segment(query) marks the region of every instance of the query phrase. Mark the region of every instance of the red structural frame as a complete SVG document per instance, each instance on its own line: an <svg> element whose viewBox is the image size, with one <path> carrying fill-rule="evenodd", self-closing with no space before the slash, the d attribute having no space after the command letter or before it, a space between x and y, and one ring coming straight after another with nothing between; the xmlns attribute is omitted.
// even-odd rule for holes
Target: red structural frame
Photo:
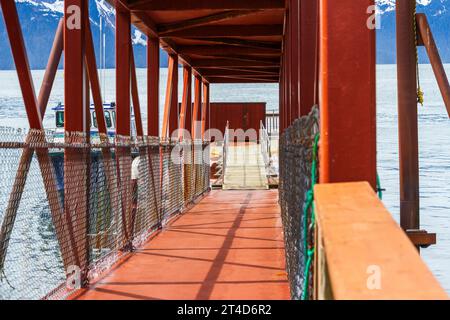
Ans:
<svg viewBox="0 0 450 320"><path fill-rule="evenodd" d="M320 8L320 89L319 99L321 119L320 165L320 182L325 183L334 182L367 181L376 189L376 74L375 31L366 27L368 19L367 8L375 4L373 0L363 0L356 2L352 0L322 0ZM358 48L356 51L349 48Z"/></svg>
<svg viewBox="0 0 450 320"><path fill-rule="evenodd" d="M189 130L193 139L202 139L210 125L210 83L279 83L281 134L300 116L308 114L315 103L320 106L320 183L367 181L376 189L376 145L375 30L366 27L369 17L367 9L374 4L374 0L325 0L229 1L134 1L111 1L116 10L116 134L127 139L131 134L131 105L134 111L137 136L145 137L131 37L131 24L139 27L147 36L147 135L168 139L177 128ZM0 0L3 14L30 128L40 131L59 62L64 51L64 95L66 143L89 142L90 126L89 107L91 90L100 134L106 139L107 131L87 5L85 0L64 0L65 17L58 26L39 96L36 96L16 7L13 0ZM450 105L450 89L425 17L417 16L419 39L414 38L414 7L410 0L397 0L397 48L398 62L401 219L403 229L420 229L419 212L418 145L415 52L416 41L426 47L447 106ZM56 222L58 241L73 246L70 238L86 227L86 208L89 191L88 162L87 155L68 149L65 155L65 207L51 203L52 216ZM192 16L184 21L156 24L152 19L151 10L160 12L210 10L214 12L203 17ZM159 106L160 46L170 54L168 78L161 124ZM36 150L47 194L54 192L56 185L47 150ZM119 183L127 185L130 178L129 165L129 150L123 149L117 153ZM280 12L284 19L271 25L258 24L257 14L276 17ZM183 66L183 96L180 108L178 102L178 64ZM26 171L17 173L14 186L20 196L23 191L22 182L26 180ZM85 267L87 262L83 248L72 247L79 265ZM20 161L21 165L29 165L34 151L25 149ZM176 39L185 37L194 44L178 44ZM229 24L232 20L249 22L245 26ZM18 209L8 205L7 213L14 216ZM71 222L66 229L59 227L63 220ZM79 170L73 170L75 164L81 163L86 165ZM72 264L68 256L63 256L65 266ZM265 42L247 38L266 37ZM192 94L192 77L194 77L194 90ZM124 220L128 215L123 207ZM283 40L273 40L277 35Z"/></svg>

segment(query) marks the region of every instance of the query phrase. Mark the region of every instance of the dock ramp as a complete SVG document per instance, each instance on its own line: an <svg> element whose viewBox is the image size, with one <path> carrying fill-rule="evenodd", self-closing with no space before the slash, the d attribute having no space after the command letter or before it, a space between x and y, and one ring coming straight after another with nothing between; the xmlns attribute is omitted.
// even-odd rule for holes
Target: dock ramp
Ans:
<svg viewBox="0 0 450 320"><path fill-rule="evenodd" d="M233 144L228 147L225 173L223 187L224 190L265 190L269 189L265 165L261 152L260 145L255 142L249 142L247 143L241 143Z"/></svg>

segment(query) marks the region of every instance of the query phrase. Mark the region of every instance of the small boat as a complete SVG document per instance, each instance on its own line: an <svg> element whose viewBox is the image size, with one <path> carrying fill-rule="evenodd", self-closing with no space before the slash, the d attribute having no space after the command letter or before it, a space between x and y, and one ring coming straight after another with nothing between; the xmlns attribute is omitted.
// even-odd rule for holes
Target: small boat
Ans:
<svg viewBox="0 0 450 320"><path fill-rule="evenodd" d="M114 139L116 135L116 104L112 102L110 103L104 103L103 106L108 136L111 143L114 143ZM55 122L56 128L53 133L53 142L59 143L63 143L65 134L64 125L64 105L60 102L57 106L52 108L55 114ZM57 177L59 190L63 190L63 175L64 153L63 149L52 149L50 153ZM98 127L94 105L90 105L90 121L91 125L90 132L90 139L91 143L99 143L100 139ZM96 166L101 153L100 150L91 150L91 166ZM131 114L131 136L136 137L136 130L133 111ZM132 152L132 157L134 158L138 155ZM114 150L111 151L114 158Z"/></svg>
<svg viewBox="0 0 450 320"><path fill-rule="evenodd" d="M108 136L112 141L115 136L116 132L116 104L113 102L109 103L104 103L103 106ZM52 108L55 114L55 123L56 127L54 135L55 142L63 142L64 136L64 105L60 102L56 107ZM90 120L91 126L90 130L91 142L99 142L99 133L97 120L94 106L95 105L91 104L90 109ZM134 135L136 127L132 126L132 136Z"/></svg>

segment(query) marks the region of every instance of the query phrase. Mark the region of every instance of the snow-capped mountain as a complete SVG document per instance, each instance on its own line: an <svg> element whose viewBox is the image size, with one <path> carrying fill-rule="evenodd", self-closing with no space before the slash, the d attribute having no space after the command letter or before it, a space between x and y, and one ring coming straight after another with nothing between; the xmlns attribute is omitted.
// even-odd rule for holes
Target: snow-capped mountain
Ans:
<svg viewBox="0 0 450 320"><path fill-rule="evenodd" d="M63 0L16 0L17 7L32 68L39 69L45 68L57 24L63 13ZM450 63L450 36L447 36L450 29L450 0L417 0L418 6L418 12L423 12L427 14L438 46L444 62ZM101 22L106 39L106 67L114 67L115 60L114 43L115 13L113 8L104 0L89 0L89 10L96 53L99 49L100 27ZM396 59L395 44L395 0L376 0L382 27L377 33L377 55L378 63L395 63ZM10 69L14 67L3 19L0 17L0 69ZM145 38L138 30L134 29L132 34L137 66L146 66ZM419 49L420 59L423 63L428 62L424 49ZM166 55L162 55L161 63L166 66L167 62Z"/></svg>
<svg viewBox="0 0 450 320"><path fill-rule="evenodd" d="M450 38L448 30L450 30L450 0L417 0L417 12L426 14L442 58L445 63L450 63ZM381 24L381 28L377 33L377 58L379 63L396 63L395 41L396 37L395 20L395 0L377 0L378 10L380 14ZM419 48L419 58L421 63L428 63L428 59L424 48Z"/></svg>
<svg viewBox="0 0 450 320"><path fill-rule="evenodd" d="M62 17L64 9L64 0L15 0L27 49L31 67L34 69L41 69L45 68L52 43L58 22ZM89 0L89 11L94 43L99 63L100 33L100 25L102 25L103 34L105 35L106 59L106 68L114 67L115 59L114 38L115 28L115 9L105 0ZM14 68L12 57L9 48L9 44L3 18L0 18L0 69L10 69ZM146 66L146 45L145 36L135 28L132 29L132 38L137 66ZM164 65L165 60L163 55L161 60Z"/></svg>

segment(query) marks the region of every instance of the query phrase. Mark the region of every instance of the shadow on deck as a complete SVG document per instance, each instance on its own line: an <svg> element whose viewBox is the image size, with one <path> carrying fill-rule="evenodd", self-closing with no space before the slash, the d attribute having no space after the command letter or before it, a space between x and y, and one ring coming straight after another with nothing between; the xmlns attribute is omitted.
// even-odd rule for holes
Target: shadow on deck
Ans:
<svg viewBox="0 0 450 320"><path fill-rule="evenodd" d="M157 236L113 269L109 274L76 296L75 299L240 299L289 299L289 287L285 270L284 245L277 191L221 191L213 191L192 209L175 221Z"/></svg>

